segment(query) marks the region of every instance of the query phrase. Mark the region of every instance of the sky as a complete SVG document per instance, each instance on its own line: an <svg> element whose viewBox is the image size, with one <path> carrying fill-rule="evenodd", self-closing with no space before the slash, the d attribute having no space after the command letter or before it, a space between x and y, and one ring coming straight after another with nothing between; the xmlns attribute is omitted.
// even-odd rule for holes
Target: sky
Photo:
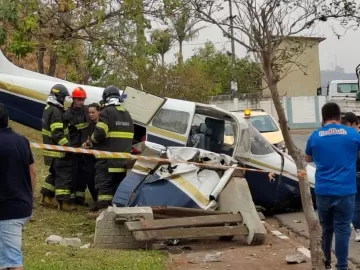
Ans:
<svg viewBox="0 0 360 270"><path fill-rule="evenodd" d="M350 30L342 37L340 39L334 34L332 29L328 23L324 23L317 26L315 30L313 31L312 36L324 37L327 39L320 43L319 47L320 69L323 70L332 70L337 66L343 67L346 73L354 73L356 67L360 62L360 45L359 47L360 39L360 29L356 31ZM205 42L210 41L214 43L216 47L220 50L224 48L229 51L231 51L231 45L230 41L223 37L221 30L217 26L203 23L198 26L206 25L205 29L201 30L197 38L184 44L183 51L184 59L191 57L196 49L201 48ZM175 44L171 51L168 52L165 58L166 62L174 62L176 59L175 53L177 53L179 48L177 44ZM241 45L237 44L235 46L236 55L243 58L246 54L246 50ZM340 28L335 24L336 29L342 33L345 31Z"/></svg>

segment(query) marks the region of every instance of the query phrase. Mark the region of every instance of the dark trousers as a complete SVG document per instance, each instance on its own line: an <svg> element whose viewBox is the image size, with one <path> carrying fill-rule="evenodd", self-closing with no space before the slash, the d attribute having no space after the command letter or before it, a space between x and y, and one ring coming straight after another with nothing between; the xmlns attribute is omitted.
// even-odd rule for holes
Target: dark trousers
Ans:
<svg viewBox="0 0 360 270"><path fill-rule="evenodd" d="M96 163L96 167L95 186L98 196L98 201L99 205L104 207L112 205L112 200L117 188L126 175L126 172L120 173L109 173L108 171L107 160L98 160Z"/></svg>
<svg viewBox="0 0 360 270"><path fill-rule="evenodd" d="M72 181L71 196L75 203L79 204L83 204L85 201L85 192L87 184L87 179L86 181L88 168L85 161L84 154L73 154L72 159Z"/></svg>
<svg viewBox="0 0 360 270"><path fill-rule="evenodd" d="M70 192L72 185L72 156L68 155L62 158L54 158L51 163L49 170L49 174L45 180L40 192L43 196L47 196L52 198L56 196L57 201L70 200Z"/></svg>
<svg viewBox="0 0 360 270"><path fill-rule="evenodd" d="M95 170L96 161L95 157L92 155L84 155L85 164L86 168L86 184L88 188L94 202L97 201L97 192L95 188L95 180L96 168Z"/></svg>
<svg viewBox="0 0 360 270"><path fill-rule="evenodd" d="M326 266L331 264L331 251L333 235L335 231L335 254L337 258L336 270L348 269L348 259L349 243L351 232L351 228L350 226L354 215L355 203L355 195L345 196L323 196L317 195L316 200L319 218L320 223L322 227L322 248L324 253Z"/></svg>
<svg viewBox="0 0 360 270"><path fill-rule="evenodd" d="M357 193L355 199L355 205L354 216L352 222L353 225L355 230L360 229L360 193Z"/></svg>

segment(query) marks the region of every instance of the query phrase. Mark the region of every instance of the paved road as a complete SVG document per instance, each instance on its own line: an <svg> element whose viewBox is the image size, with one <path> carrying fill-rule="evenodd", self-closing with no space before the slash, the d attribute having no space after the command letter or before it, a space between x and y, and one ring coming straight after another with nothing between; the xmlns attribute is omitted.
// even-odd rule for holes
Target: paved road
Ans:
<svg viewBox="0 0 360 270"><path fill-rule="evenodd" d="M292 135L293 140L295 144L295 145L304 151L305 151L306 143L308 138L310 134L303 135L293 134Z"/></svg>
<svg viewBox="0 0 360 270"><path fill-rule="evenodd" d="M308 238L308 231L307 226L304 215L301 211L297 213L290 213L278 215L274 216L279 219L281 222L283 224L290 229ZM352 262L360 266L360 242L354 242L353 238L354 236L353 234L350 243L350 252L349 257ZM310 134L292 134L294 142L297 146L303 150L305 150L307 139ZM333 262L335 262L337 258L333 257ZM333 244L334 249L334 243L335 239L334 237ZM335 263L332 264L335 265Z"/></svg>

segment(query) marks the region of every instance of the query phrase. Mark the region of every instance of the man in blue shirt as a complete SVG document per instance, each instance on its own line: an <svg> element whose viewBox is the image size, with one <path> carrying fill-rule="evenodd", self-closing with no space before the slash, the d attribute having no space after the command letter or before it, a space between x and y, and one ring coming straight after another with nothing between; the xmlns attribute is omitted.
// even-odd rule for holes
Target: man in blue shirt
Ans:
<svg viewBox="0 0 360 270"><path fill-rule="evenodd" d="M360 135L353 128L341 125L341 114L339 106L335 103L330 102L324 105L322 109L323 127L313 132L310 136L308 140L305 152L307 162L314 162L316 166L315 183L315 188L316 200L319 218L322 229L322 246L325 258L325 269L331 269L331 250L333 234L335 231L335 254L337 258L336 269L341 270L348 269L348 259L349 241L351 233L351 229L350 225L353 219L355 204L355 194L357 193L356 174L356 168L358 153L360 150Z"/></svg>

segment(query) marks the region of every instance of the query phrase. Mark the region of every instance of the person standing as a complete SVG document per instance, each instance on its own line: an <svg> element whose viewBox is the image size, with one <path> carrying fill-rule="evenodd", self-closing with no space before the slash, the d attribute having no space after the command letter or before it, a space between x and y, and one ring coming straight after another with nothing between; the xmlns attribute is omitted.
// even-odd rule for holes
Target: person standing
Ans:
<svg viewBox="0 0 360 270"><path fill-rule="evenodd" d="M134 135L134 127L132 119L129 113L121 104L120 90L116 87L111 85L104 89L102 97L104 104L104 106L99 115L99 119L91 136L91 141L98 150L117 152L123 152L130 153L132 148L132 143ZM126 159L114 158L109 159L107 155L97 155L95 183L98 196L98 201L90 210L89 217L97 217L100 211L101 211L112 205L113 196L118 186L126 175L126 167L127 161Z"/></svg>
<svg viewBox="0 0 360 270"><path fill-rule="evenodd" d="M357 177L356 175L357 183L357 193L355 197L355 206L354 217L352 221L353 226L355 230L355 239L353 239L357 242L360 242L360 192L359 194L360 188L360 159L358 159L357 162ZM352 112L348 112L342 115L342 124L355 129L357 133L360 133L360 130L358 126L359 125L359 121L357 116Z"/></svg>
<svg viewBox="0 0 360 270"><path fill-rule="evenodd" d="M0 269L6 269L23 270L23 263L21 246L22 240L22 230L24 226L30 219L32 214L33 200L36 184L36 175L34 161L29 142L25 137L14 132L8 127L9 115L5 106L0 103L0 198Z"/></svg>
<svg viewBox="0 0 360 270"><path fill-rule="evenodd" d="M335 231L335 254L337 258L336 269L341 270L348 269L348 261L349 241L351 233L351 223L354 215L355 203L355 194L357 193L356 180L356 166L358 154L360 150L360 135L355 129L341 125L341 114L340 107L335 103L330 102L325 104L322 108L323 127L313 132L308 139L305 152L305 157L307 162L314 162L316 166L315 181L315 189L317 209L320 223L322 227L322 247L325 258L325 269L331 269L331 251L333 235Z"/></svg>
<svg viewBox="0 0 360 270"><path fill-rule="evenodd" d="M94 204L97 200L97 193L95 187L95 177L96 169L95 171L96 160L94 156L92 155L87 154L86 156L85 154L86 172L87 186L94 202ZM91 103L93 104L88 105L88 113L90 121L89 122L89 135L88 140L84 143L83 143L82 147L86 149L90 149L93 148L93 144L91 142L90 137L93 132L94 132L96 124L99 120L100 109L100 105L96 103Z"/></svg>
<svg viewBox="0 0 360 270"><path fill-rule="evenodd" d="M87 106L84 105L85 100L87 97L86 91L80 87L76 87L72 92L71 99L72 97L73 101L70 107L65 113L64 117L69 129L70 145L72 147L80 147L87 140L89 132L88 131L88 119ZM85 206L85 201L86 179L87 169L85 161L85 154L78 154L72 153L72 184L71 197L73 204Z"/></svg>
<svg viewBox="0 0 360 270"><path fill-rule="evenodd" d="M49 171L50 173L45 180L40 192L43 196L41 203L41 205L50 208L58 208L64 211L76 211L76 206L71 203L70 196L70 192L72 181L72 161L71 154L65 152L50 150L44 150L44 161L45 165L50 166ZM66 97L70 96L67 87L61 84L57 84L52 87L47 100L47 105L43 111L42 124L42 135L44 144L64 146L69 146L68 137L68 131L64 117L65 110L64 108L64 104ZM57 203L53 201L54 196L56 197Z"/></svg>

